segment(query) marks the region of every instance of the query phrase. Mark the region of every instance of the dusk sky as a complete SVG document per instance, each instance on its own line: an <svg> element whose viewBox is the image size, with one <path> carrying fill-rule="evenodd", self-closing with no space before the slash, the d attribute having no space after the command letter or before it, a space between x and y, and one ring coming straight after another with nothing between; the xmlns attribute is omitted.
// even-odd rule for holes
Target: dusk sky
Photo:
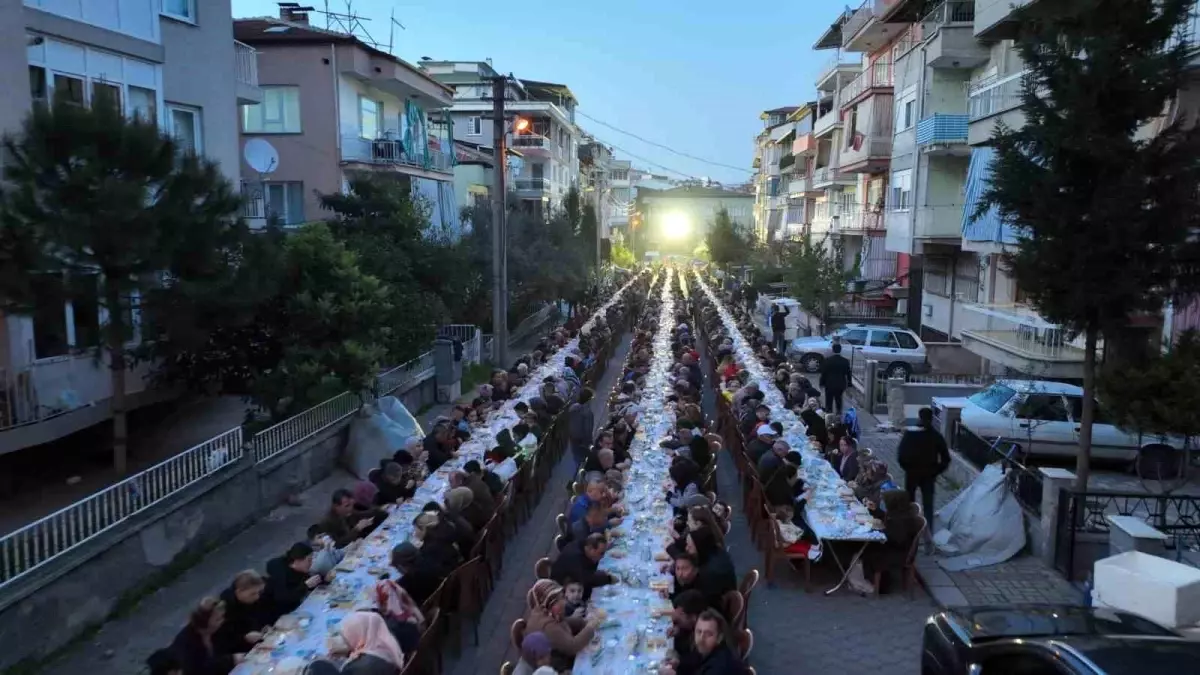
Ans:
<svg viewBox="0 0 1200 675"><path fill-rule="evenodd" d="M351 6L373 38L386 46L391 10L406 29L395 28L394 55L413 62L424 56L439 60L483 60L490 57L497 70L521 77L567 84L579 99L577 123L637 166L673 176L706 176L729 184L749 179L754 136L762 126L758 116L762 110L811 100L815 75L834 52L813 52L812 43L843 9L843 4L826 0L796 0L771 10L723 0L610 0L601 4L579 0L537 4L472 0L353 0ZM271 0L232 0L234 17L277 15L277 4ZM721 167L684 157L592 121L583 114L675 150L732 167ZM328 0L329 11L346 12L346 0ZM311 23L324 28L325 17L313 13ZM323 11L325 1L303 2Z"/></svg>

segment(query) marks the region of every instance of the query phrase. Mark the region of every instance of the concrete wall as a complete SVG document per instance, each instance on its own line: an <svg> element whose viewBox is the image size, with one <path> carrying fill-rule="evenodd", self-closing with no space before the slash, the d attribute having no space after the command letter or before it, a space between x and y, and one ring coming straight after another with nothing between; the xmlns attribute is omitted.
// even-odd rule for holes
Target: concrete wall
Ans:
<svg viewBox="0 0 1200 675"><path fill-rule="evenodd" d="M121 523L85 545L71 551L0 592L0 630L5 648L0 651L0 671L48 656L164 582L168 576L199 562L203 555L298 493L333 473L345 446L350 424L349 419L258 465L249 457L177 493L160 504ZM414 413L435 400L436 382L432 376L394 393ZM250 561L259 569L267 561Z"/></svg>
<svg viewBox="0 0 1200 675"><path fill-rule="evenodd" d="M236 71L230 0L207 0L198 4L197 22L193 24L164 18L161 23L162 42L165 52L163 71L163 99L167 104L175 103L201 109L203 150L206 155L217 161L226 177L236 185L240 178L238 132L239 126L235 79Z"/></svg>
<svg viewBox="0 0 1200 675"><path fill-rule="evenodd" d="M935 373L972 374L982 373L982 359L973 353L968 351L958 343L939 343L925 342L928 359Z"/></svg>
<svg viewBox="0 0 1200 675"><path fill-rule="evenodd" d="M258 77L261 86L282 85L300 86L301 134L242 134L242 142L251 137L263 138L275 147L279 155L279 168L266 178L270 181L302 181L305 194L305 219L318 220L322 213L317 192L334 192L342 189L342 173L340 165L336 87L334 76L333 50L328 46L280 46L258 47ZM242 160L242 173L249 180L257 181L259 175Z"/></svg>

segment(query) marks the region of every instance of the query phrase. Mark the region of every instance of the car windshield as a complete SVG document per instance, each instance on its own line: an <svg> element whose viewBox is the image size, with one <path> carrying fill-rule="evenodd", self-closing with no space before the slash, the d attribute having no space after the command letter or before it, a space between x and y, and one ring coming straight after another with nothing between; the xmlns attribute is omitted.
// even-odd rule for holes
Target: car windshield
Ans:
<svg viewBox="0 0 1200 675"><path fill-rule="evenodd" d="M972 640L979 641L1002 638L1057 636L1131 636L1173 636L1170 631L1154 623L1131 614L1103 609L1071 608L1048 606L997 609L993 610L985 608L971 612L967 618Z"/></svg>
<svg viewBox="0 0 1200 675"><path fill-rule="evenodd" d="M996 413L1015 395L1015 391L1007 386L1000 384L995 384L967 398L971 403L991 413Z"/></svg>

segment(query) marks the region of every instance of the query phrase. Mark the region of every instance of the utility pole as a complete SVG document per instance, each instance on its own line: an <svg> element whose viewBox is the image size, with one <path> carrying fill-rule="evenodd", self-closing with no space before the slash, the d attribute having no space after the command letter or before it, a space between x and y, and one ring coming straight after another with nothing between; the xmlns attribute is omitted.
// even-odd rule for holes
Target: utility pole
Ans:
<svg viewBox="0 0 1200 675"><path fill-rule="evenodd" d="M495 365L500 368L508 368L507 349L508 334L507 321L508 297L507 288L507 264L506 181L507 157L505 100L507 77L497 75L493 80L493 131L494 167L492 203L493 278L493 357Z"/></svg>

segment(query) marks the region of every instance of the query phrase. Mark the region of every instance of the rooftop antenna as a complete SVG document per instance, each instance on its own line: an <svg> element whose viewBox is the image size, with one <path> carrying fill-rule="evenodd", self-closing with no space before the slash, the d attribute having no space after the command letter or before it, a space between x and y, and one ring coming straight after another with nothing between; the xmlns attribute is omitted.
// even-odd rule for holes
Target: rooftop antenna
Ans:
<svg viewBox="0 0 1200 675"><path fill-rule="evenodd" d="M324 4L325 10L319 13L325 14L326 22L326 30L350 35L376 49L383 50L385 45L375 40L363 23L371 20L358 14L354 11L353 0L345 0L346 7L345 12L337 12L329 9L329 0L325 0Z"/></svg>
<svg viewBox="0 0 1200 675"><path fill-rule="evenodd" d="M394 55L394 35L395 27L398 26L403 30L407 28L395 18L395 8L393 7L391 12L390 21L389 32L388 53Z"/></svg>

